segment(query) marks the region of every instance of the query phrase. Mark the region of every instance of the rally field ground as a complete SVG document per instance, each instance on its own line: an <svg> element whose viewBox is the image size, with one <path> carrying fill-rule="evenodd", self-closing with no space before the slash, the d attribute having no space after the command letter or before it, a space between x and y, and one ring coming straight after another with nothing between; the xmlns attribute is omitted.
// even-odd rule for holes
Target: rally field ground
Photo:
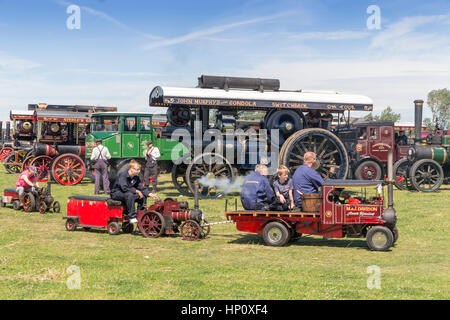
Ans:
<svg viewBox="0 0 450 320"><path fill-rule="evenodd" d="M445 184L440 192L429 194L395 190L394 197L398 217L399 241L389 252L372 252L367 249L365 239L323 239L319 237L302 238L285 247L278 248L265 246L261 236L237 231L233 224L211 226L211 234L206 239L190 242L177 236L148 239L138 234L111 236L105 231L86 231L66 232L63 217L66 213L67 197L73 195L94 195L94 184L85 182L75 187L52 186L53 197L62 203L61 214L31 214L9 208L0 208L0 299L234 299L431 299L450 299L450 265L450 186ZM200 206L209 222L224 221L224 200L200 200ZM169 175L161 175L159 198L172 197L185 200L193 207L193 200L180 196L172 185ZM79 267L80 289L69 289L66 282L72 278L68 271L71 266ZM0 171L1 190L14 185L17 176L8 174L1 166ZM374 273L368 273L370 266L379 266L379 288L374 288Z"/></svg>

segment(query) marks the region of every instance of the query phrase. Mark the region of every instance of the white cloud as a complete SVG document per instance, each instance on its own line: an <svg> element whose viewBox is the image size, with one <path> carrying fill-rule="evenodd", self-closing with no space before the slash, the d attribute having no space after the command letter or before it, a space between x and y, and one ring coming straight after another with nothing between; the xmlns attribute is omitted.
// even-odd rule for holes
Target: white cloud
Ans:
<svg viewBox="0 0 450 320"><path fill-rule="evenodd" d="M372 32L364 31L339 30L341 31L336 31L314 32L307 32L295 34L291 35L291 37L297 40L303 41L304 40L342 40L361 39L369 37Z"/></svg>
<svg viewBox="0 0 450 320"><path fill-rule="evenodd" d="M194 40L208 36L220 33L230 29L239 27L247 25L259 23L277 19L292 13L283 12L274 15L266 16L245 20L223 25L210 27L205 29L192 32L179 37L174 38L156 42L150 44L143 47L146 49L152 49L156 48L169 46L174 45L185 42Z"/></svg>
<svg viewBox="0 0 450 320"><path fill-rule="evenodd" d="M427 24L431 24L442 23L449 20L450 15L435 15L433 16L422 16L404 17L399 21L391 24L383 31L382 31L372 39L371 46L373 48L378 48L382 47L386 48L390 45L395 43L398 39L414 31L418 28Z"/></svg>
<svg viewBox="0 0 450 320"><path fill-rule="evenodd" d="M0 73L8 73L21 72L40 67L42 65L33 61L16 57L11 56L3 52L0 52Z"/></svg>

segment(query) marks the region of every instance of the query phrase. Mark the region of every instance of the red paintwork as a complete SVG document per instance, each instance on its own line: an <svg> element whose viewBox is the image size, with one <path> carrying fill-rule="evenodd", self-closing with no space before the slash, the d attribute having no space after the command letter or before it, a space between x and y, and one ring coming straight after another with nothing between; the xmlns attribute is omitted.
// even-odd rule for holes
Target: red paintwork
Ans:
<svg viewBox="0 0 450 320"><path fill-rule="evenodd" d="M113 221L121 222L123 218L122 211L123 213L123 206L108 206L107 201L95 201L79 200L69 199L68 202L67 209L68 217L78 217L78 221L80 225L95 227L99 227L106 228L109 223Z"/></svg>
<svg viewBox="0 0 450 320"><path fill-rule="evenodd" d="M286 224L288 228L295 228L297 233L325 236L326 237L341 238L345 236L344 227L348 225L384 225L384 220L382 219L384 198L381 197L372 204L357 204L353 201L354 204L337 204L333 201L328 200L330 193L334 190L335 186L323 186L323 198L320 207L320 212L317 214L304 213L303 215L290 215L290 212L276 212L274 217L274 212L252 212L252 214L243 215L242 212L227 212L226 216L230 219L236 222L236 227L239 231L262 234L266 224L273 221L280 221Z"/></svg>
<svg viewBox="0 0 450 320"><path fill-rule="evenodd" d="M384 164L387 164L387 158L388 150L391 149L394 151L394 162L407 157L407 153L410 146L408 145L395 145L395 131L397 131L397 127L389 126L368 126L364 127L365 135L362 140L361 136L358 140L358 144L356 148L359 152L361 158L373 158L378 160Z"/></svg>
<svg viewBox="0 0 450 320"><path fill-rule="evenodd" d="M19 197L18 193L6 190L4 190L4 194L2 199L3 203L8 204L9 204L16 200L19 200Z"/></svg>

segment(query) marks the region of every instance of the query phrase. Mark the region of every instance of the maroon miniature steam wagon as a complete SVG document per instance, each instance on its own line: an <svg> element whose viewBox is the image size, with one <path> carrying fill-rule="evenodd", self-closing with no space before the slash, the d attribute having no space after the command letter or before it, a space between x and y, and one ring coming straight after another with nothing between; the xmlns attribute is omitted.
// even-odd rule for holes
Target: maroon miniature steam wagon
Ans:
<svg viewBox="0 0 450 320"><path fill-rule="evenodd" d="M384 196L365 197L366 188L372 187L376 189L385 182L381 181L355 180L326 180L323 186L322 194L307 195L302 202L303 210L299 211L284 211L280 212L268 211L250 211L246 210L226 212L226 217L235 222L238 230L248 232L262 234L266 244L272 246L283 246L288 242L305 234L336 238L341 238L345 237L356 238L366 237L367 244L371 250L380 251L388 250L396 241L398 237L398 231L396 225L396 215L393 207L383 208ZM349 198L349 193L345 193L343 188L362 188L361 196Z"/></svg>

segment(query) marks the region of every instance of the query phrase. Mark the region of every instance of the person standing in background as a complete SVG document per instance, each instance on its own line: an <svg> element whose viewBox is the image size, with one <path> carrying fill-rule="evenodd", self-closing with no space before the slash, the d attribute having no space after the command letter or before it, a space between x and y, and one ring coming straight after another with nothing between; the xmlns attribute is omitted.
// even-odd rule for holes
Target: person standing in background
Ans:
<svg viewBox="0 0 450 320"><path fill-rule="evenodd" d="M110 185L108 177L108 163L107 161L111 159L110 153L107 147L102 145L102 140L97 138L96 142L97 146L93 149L91 157L91 161L95 163L94 167L95 181L95 195L98 195L100 190L100 181L104 182L103 183L103 189L105 194L110 194Z"/></svg>
<svg viewBox="0 0 450 320"><path fill-rule="evenodd" d="M148 147L145 153L146 162L144 174L144 182L145 186L150 187L150 176L152 179L152 193L157 193L157 187L158 167L157 160L161 155L159 150L157 147L153 146L153 142L150 140L147 144Z"/></svg>

